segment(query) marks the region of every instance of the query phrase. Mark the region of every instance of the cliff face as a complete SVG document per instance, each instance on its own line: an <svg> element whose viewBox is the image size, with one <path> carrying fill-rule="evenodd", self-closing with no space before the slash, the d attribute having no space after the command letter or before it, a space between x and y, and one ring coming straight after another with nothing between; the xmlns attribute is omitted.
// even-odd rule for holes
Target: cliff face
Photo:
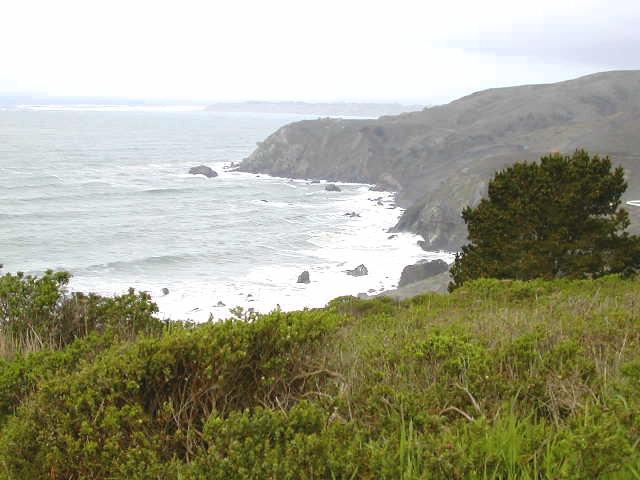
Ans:
<svg viewBox="0 0 640 480"><path fill-rule="evenodd" d="M425 248L455 250L466 241L466 230L460 216L461 208L475 204L486 192L486 184L495 171L516 161L537 159L550 151L570 152L582 147L593 153L607 154L627 170L629 182L628 198L640 196L640 70L597 74L561 83L487 90L464 97L449 104L416 112L370 120L325 119L299 122L284 126L265 140L241 165L240 170L279 176L375 183L398 192L398 203L407 209L396 228L420 233L425 239ZM635 228L640 214L632 213Z"/></svg>

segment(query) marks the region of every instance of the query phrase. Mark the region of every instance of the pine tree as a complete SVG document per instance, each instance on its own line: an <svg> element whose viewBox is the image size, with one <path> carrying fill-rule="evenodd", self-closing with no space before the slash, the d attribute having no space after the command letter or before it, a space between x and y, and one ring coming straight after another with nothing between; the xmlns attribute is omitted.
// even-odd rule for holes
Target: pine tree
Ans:
<svg viewBox="0 0 640 480"><path fill-rule="evenodd" d="M453 281L449 287L451 291L469 280L483 277L509 279L556 278L560 277L579 278L597 277L610 273L634 273L640 266L640 237L631 235L626 230L629 225L628 213L620 207L620 199L627 187L622 167L613 168L609 157L591 156L582 149L571 155L551 154L534 163L522 162L498 172L489 184L487 196L474 208L468 207L463 210L462 216L468 228L470 243L462 248L451 270Z"/></svg>

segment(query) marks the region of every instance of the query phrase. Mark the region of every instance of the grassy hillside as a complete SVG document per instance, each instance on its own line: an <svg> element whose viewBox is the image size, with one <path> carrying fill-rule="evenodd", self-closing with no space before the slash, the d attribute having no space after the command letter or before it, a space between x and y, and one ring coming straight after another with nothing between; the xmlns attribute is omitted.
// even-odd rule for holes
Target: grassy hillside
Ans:
<svg viewBox="0 0 640 480"><path fill-rule="evenodd" d="M231 320L219 323L165 326L162 332L119 335L111 330L98 330L57 350L42 349L26 354L8 354L0 364L0 478L99 479L125 478L270 479L627 479L640 478L640 281L608 277L593 281L505 282L486 280L471 282L450 295L431 294L407 300L338 298L325 308Z"/></svg>

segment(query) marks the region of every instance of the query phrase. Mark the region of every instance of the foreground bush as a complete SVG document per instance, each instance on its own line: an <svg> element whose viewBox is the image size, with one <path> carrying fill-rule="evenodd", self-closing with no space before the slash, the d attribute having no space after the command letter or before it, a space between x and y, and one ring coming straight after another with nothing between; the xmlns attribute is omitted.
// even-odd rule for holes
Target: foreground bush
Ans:
<svg viewBox="0 0 640 480"><path fill-rule="evenodd" d="M18 352L39 350L46 347L56 348L64 346L78 338L84 337L93 332L109 332L113 335L131 338L141 332L160 332L163 324L153 315L159 311L147 293L130 290L125 294L113 297L105 297L93 294L68 293L66 289L71 276L66 272L56 272L49 270L39 277L21 273L0 275L0 356L6 356Z"/></svg>
<svg viewBox="0 0 640 480"><path fill-rule="evenodd" d="M640 352L639 281L609 276L597 280L533 282L485 280L470 282L450 295L426 295L398 303L388 299L364 300L337 298L327 308L200 325L167 327L163 333L122 340L102 334L76 340L60 351L46 351L20 356L0 364L0 405L4 409L0 441L0 478L99 479L129 478L260 479L627 479L640 478Z"/></svg>
<svg viewBox="0 0 640 480"><path fill-rule="evenodd" d="M176 327L161 336L142 338L133 343L117 344L90 362L79 362L77 370L43 381L40 389L6 426L1 448L5 453L5 464L14 476L24 478L73 478L81 473L88 478L109 478L115 471L127 476L153 471L174 458L189 459L202 444L204 424L213 415L227 415L232 412L260 406L287 409L304 393L328 376L323 371L311 376L304 369L306 357L332 324L333 315L321 314L300 319L289 315L275 314L254 324L238 321L230 321L193 328Z"/></svg>

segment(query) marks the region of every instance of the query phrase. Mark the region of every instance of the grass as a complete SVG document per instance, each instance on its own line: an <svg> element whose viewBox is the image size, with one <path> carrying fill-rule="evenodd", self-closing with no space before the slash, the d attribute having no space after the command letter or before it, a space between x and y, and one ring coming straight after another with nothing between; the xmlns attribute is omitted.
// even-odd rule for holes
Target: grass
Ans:
<svg viewBox="0 0 640 480"><path fill-rule="evenodd" d="M430 294L399 302L389 299L360 300L349 297L336 299L323 309L273 314L198 326L180 325L122 340L93 337L80 338L61 350L13 355L0 365L0 405L5 405L0 436L0 464L6 478L210 478L513 479L640 478L640 316L640 281L613 276L591 281L474 281L449 295Z"/></svg>

